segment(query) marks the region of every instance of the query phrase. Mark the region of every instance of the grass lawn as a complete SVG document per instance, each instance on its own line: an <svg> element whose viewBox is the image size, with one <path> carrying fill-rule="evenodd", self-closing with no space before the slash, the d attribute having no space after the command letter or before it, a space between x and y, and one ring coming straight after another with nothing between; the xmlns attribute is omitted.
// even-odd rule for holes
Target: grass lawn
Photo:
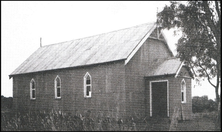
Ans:
<svg viewBox="0 0 222 132"><path fill-rule="evenodd" d="M177 126L176 131L221 131L216 129L215 128L215 122L216 112L210 112L206 113L197 113L193 114L193 119L191 120L183 121L179 121ZM136 130L139 131L169 131L170 124L167 119L163 120L158 120L155 122L149 122L149 124L141 123L143 124L137 124Z"/></svg>
<svg viewBox="0 0 222 132"><path fill-rule="evenodd" d="M179 131L216 131L215 126L215 114L214 112L212 113L198 113L194 114L193 119L193 120L186 121L182 121L178 123L177 128L176 130Z"/></svg>
<svg viewBox="0 0 222 132"><path fill-rule="evenodd" d="M20 116L23 117L18 119L16 118L12 118L8 115L7 117L8 110L1 110L2 116L3 117L3 113L5 115L1 120L1 130L14 130L19 131L24 129L21 128L25 128L28 130L48 130L52 131L57 130L70 130L74 131L76 130L81 127L81 128L80 130L84 130L82 131L88 130L88 125L84 122L88 120L83 120L83 124L82 128L81 125L80 120L76 120L79 118L73 118L73 116L68 115L64 115L57 113L41 114L37 115L36 119L33 117L28 115L28 113L27 112L26 116ZM106 130L113 131L169 131L170 125L170 123L169 118L164 118L157 119L159 118L154 118L146 121L138 120L139 122L135 121L135 123L129 123L125 122L120 126L118 126L117 122L109 123L103 122L103 123L99 125L95 119L95 125L92 130L102 131ZM193 114L193 118L192 120L184 121L179 121L176 128L176 131L216 131L215 126L215 122L216 112L210 112L212 113L207 112L209 113L197 113ZM27 122L25 123L25 125L23 121ZM18 126L22 126L23 127L18 127ZM43 117L41 116L44 115ZM34 122L34 127L33 125Z"/></svg>

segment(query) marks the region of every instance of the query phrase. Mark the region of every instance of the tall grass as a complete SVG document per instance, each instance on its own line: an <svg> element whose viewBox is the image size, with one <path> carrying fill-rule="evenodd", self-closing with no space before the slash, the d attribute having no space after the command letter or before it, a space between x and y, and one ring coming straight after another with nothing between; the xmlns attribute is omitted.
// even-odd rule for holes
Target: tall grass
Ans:
<svg viewBox="0 0 222 132"><path fill-rule="evenodd" d="M79 115L75 115L68 113L64 113L60 111L53 111L53 110L49 112L41 111L36 112L20 113L11 113L13 112L6 113L2 113L1 111L1 131L108 131L106 130L111 131L128 130L126 131L133 130L137 130L136 127L136 123L133 117L124 120L122 119L117 120L113 118L107 117L96 117L92 118L91 115L90 117L91 113L89 110L84 116L80 114ZM137 119L138 121L141 119Z"/></svg>
<svg viewBox="0 0 222 132"><path fill-rule="evenodd" d="M35 131L54 131L58 130L59 131L64 130L68 131L69 130L79 131L84 130L83 123L84 122L86 122L84 118L83 120L81 117L70 115L72 114L65 114L59 111L52 111L48 113L47 113L43 111L42 112L38 112L20 113L1 113L1 130L10 131L30 131L28 130Z"/></svg>

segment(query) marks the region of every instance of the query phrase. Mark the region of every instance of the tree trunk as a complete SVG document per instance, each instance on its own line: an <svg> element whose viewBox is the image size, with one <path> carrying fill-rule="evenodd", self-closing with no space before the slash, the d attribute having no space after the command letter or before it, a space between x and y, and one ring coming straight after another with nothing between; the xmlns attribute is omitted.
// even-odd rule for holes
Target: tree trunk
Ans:
<svg viewBox="0 0 222 132"><path fill-rule="evenodd" d="M218 112L216 122L215 126L216 124L216 132L217 130L221 131L221 102L219 99L218 108Z"/></svg>
<svg viewBox="0 0 222 132"><path fill-rule="evenodd" d="M218 92L218 87L215 87L216 100L216 101L218 105L220 100Z"/></svg>

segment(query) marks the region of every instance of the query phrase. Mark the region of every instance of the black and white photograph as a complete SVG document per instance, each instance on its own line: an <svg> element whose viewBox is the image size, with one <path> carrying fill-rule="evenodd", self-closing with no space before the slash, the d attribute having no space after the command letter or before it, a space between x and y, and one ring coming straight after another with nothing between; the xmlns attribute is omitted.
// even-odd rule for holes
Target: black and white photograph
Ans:
<svg viewBox="0 0 222 132"><path fill-rule="evenodd" d="M221 1L216 1L1 1L1 131L221 131Z"/></svg>

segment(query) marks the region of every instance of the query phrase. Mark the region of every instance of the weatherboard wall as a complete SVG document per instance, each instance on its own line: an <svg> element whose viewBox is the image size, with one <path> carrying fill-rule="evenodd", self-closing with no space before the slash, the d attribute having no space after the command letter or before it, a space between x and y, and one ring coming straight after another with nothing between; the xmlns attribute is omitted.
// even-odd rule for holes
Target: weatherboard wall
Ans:
<svg viewBox="0 0 222 132"><path fill-rule="evenodd" d="M55 110L61 110L65 112L75 113L84 115L87 110L91 110L93 114L99 112L102 114L108 115L115 118L124 115L125 109L125 76L124 61L118 61L116 62L108 63L76 68L65 69L49 71L33 73L13 76L13 93L14 109L20 111L27 111L44 110L48 111ZM87 71L92 77L92 98L84 98L83 91L83 78ZM61 99L55 99L54 80L58 74L61 79ZM36 83L36 100L30 100L30 82L33 77ZM93 115L96 116L96 114Z"/></svg>
<svg viewBox="0 0 222 132"><path fill-rule="evenodd" d="M169 57L172 57L164 42L161 41L156 39L147 39L145 42L127 64L125 69L126 85L126 98L127 102L126 105L127 115L133 115L138 114L142 116L145 116L145 110L147 99L147 97L145 91L145 81L144 76L145 76L147 72L151 72L151 70L156 68L157 64L159 64L154 61L160 61L165 59Z"/></svg>

